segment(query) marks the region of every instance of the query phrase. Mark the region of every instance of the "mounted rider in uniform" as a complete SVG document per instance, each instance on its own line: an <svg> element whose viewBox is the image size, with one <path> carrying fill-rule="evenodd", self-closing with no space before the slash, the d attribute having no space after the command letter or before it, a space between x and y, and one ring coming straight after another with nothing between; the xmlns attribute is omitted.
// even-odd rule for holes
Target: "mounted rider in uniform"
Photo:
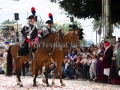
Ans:
<svg viewBox="0 0 120 90"><path fill-rule="evenodd" d="M29 43L31 45L29 46L29 57L30 57L30 60L34 60L35 59L32 54L32 49L33 49L34 40L35 38L38 37L38 28L36 23L37 20L36 20L35 12L36 12L34 7L31 8L31 12L32 10L34 11L32 13L33 15L31 15L27 18L29 20L28 23L22 28L21 32L23 36L25 37L25 42ZM18 58L20 56L18 52ZM35 20L36 20L36 21Z"/></svg>
<svg viewBox="0 0 120 90"><path fill-rule="evenodd" d="M53 22L53 17L51 13L49 13L49 16L50 20L47 20L46 23L47 24L49 25L47 27L43 27L42 32L41 31L40 35L37 35L42 38L45 36L51 34L49 33L53 33L57 31L53 28L54 23Z"/></svg>
<svg viewBox="0 0 120 90"><path fill-rule="evenodd" d="M35 22L35 18L34 15L30 15L28 18L30 21L22 28L21 32L24 37L25 37L25 42L31 43L30 44L29 49L30 47L29 53L30 59L33 60L34 59L32 55L32 52L34 40L38 35L38 30L37 26Z"/></svg>

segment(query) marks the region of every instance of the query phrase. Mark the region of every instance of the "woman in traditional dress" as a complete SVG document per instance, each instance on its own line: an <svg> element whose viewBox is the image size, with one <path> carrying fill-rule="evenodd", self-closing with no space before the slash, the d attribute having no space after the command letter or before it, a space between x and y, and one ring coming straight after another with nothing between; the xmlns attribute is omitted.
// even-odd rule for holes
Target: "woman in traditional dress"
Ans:
<svg viewBox="0 0 120 90"><path fill-rule="evenodd" d="M120 39L116 45L117 50L116 55L116 66L117 72L119 72L120 66ZM118 76L118 80L117 78L118 81L118 84L120 84L120 76Z"/></svg>
<svg viewBox="0 0 120 90"><path fill-rule="evenodd" d="M99 82L103 82L103 76L102 78L103 74L102 76L103 68L102 61L98 59L103 56L104 49L102 44L100 45L98 45L98 51L97 55L98 53L97 57L96 70L96 74L97 78L96 81Z"/></svg>
<svg viewBox="0 0 120 90"><path fill-rule="evenodd" d="M117 71L118 71L116 67L116 57L115 59L116 55L117 48L118 47L114 46L114 50L113 54L112 61L110 69L110 75L109 76L111 85L112 84L117 84L117 79L118 75Z"/></svg>

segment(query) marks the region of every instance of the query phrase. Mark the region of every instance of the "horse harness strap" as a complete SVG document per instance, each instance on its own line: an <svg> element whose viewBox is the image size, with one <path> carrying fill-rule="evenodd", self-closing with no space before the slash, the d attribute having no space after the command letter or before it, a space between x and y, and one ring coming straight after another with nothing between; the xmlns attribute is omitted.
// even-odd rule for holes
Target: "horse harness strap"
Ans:
<svg viewBox="0 0 120 90"><path fill-rule="evenodd" d="M71 38L71 42L72 40L76 43L79 43L79 41L75 41L74 36L74 34L70 35L72 36Z"/></svg>

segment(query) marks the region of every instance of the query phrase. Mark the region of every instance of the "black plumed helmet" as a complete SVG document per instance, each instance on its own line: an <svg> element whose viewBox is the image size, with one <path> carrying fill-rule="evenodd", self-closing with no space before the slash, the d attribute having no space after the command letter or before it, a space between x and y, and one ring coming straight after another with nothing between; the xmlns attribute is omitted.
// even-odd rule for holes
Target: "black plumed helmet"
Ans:
<svg viewBox="0 0 120 90"><path fill-rule="evenodd" d="M53 24L53 21L52 20L48 20L47 19L46 24Z"/></svg>
<svg viewBox="0 0 120 90"><path fill-rule="evenodd" d="M30 15L27 19L31 19L35 18L34 15Z"/></svg>

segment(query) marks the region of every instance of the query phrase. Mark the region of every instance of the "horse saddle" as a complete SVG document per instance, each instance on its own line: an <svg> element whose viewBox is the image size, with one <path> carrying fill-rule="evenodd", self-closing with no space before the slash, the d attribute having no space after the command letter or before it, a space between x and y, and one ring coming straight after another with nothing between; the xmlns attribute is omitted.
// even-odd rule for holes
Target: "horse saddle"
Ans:
<svg viewBox="0 0 120 90"><path fill-rule="evenodd" d="M33 47L30 46L30 44L26 42L22 42L20 45L19 50L18 48L18 53L20 56L24 56L29 54L30 50L30 48L32 48L32 53L34 53L35 55L35 53L38 49L39 48L38 44L33 44Z"/></svg>
<svg viewBox="0 0 120 90"><path fill-rule="evenodd" d="M19 47L18 52L19 56L23 56L28 54L29 53L28 44L27 42L22 42Z"/></svg>

